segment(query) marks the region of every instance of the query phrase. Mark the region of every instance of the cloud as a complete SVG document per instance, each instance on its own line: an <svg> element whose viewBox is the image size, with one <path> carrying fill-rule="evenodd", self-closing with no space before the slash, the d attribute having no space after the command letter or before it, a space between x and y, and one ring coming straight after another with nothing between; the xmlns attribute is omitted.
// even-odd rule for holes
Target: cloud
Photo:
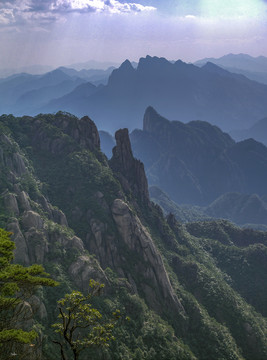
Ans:
<svg viewBox="0 0 267 360"><path fill-rule="evenodd" d="M118 0L0 0L0 26L11 25L17 25L26 22L38 21L38 19L43 19L52 22L69 13L105 13L114 14L133 13L148 12L156 10L156 8L151 6L146 6L133 2L122 2Z"/></svg>
<svg viewBox="0 0 267 360"><path fill-rule="evenodd" d="M144 6L140 4L136 3L122 3L117 0L54 0L51 4L51 10L57 12L79 12L83 13L90 12L94 12L117 13L127 13L136 12L151 11L155 10L155 7L149 6Z"/></svg>

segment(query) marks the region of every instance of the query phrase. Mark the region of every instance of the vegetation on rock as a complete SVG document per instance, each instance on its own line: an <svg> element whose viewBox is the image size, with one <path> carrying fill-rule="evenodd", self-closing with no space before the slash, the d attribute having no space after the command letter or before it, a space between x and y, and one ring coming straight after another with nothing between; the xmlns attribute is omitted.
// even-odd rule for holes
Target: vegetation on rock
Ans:
<svg viewBox="0 0 267 360"><path fill-rule="evenodd" d="M11 263L13 259L13 252L16 245L9 239L12 234L0 229L0 346L1 360L9 359L11 353L19 353L21 359L29 355L29 348L23 346L23 344L31 344L38 336L38 331L26 329L30 327L33 316L32 309L29 303L34 292L37 286L57 286L56 282L50 278L41 265L33 265L29 267L25 267L21 265Z"/></svg>
<svg viewBox="0 0 267 360"><path fill-rule="evenodd" d="M118 162L119 156L113 158L110 163L100 151L97 131L91 120L87 118L80 120L66 113L19 118L3 115L0 119L2 133L0 137L0 188L1 198L0 205L1 225L13 233L12 237L16 243L15 262L27 265L38 262L61 284L56 288L46 287L39 289L35 299L40 305L38 313L38 323L43 335L42 352L44 360L58 360L58 346L52 342L54 335L51 325L56 322L56 302L73 292L83 298L88 292L89 278L106 284L103 296L92 299L92 307L104 315L120 309L122 317L129 316L129 321L121 322L113 330L113 335L116 339L109 347L100 351L96 349L85 349L80 355L81 359L90 357L94 360L145 359L149 360L180 359L262 360L267 357L266 338L266 314L264 306L267 294L265 277L266 271L266 232L240 229L227 222L215 221L191 223L183 225L170 215L165 218L160 207L151 203L147 195L146 181L140 185L129 174L143 172L142 164L134 161L131 153L117 147L116 153L134 164L135 169L129 169L128 164ZM126 132L121 133L117 146L129 145Z"/></svg>

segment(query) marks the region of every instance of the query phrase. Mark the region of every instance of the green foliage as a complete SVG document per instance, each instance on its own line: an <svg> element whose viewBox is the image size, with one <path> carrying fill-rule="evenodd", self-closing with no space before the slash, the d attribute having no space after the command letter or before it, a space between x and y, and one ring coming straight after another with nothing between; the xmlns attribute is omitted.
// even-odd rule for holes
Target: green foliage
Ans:
<svg viewBox="0 0 267 360"><path fill-rule="evenodd" d="M122 288L116 298L121 310L122 317L127 319L121 322L114 331L114 335L117 340L111 344L106 355L108 359L116 360L121 359L136 359L159 360L163 359L168 360L195 360L195 357L187 346L179 339L175 336L174 329L156 313L150 310L141 298L137 295L132 295Z"/></svg>
<svg viewBox="0 0 267 360"><path fill-rule="evenodd" d="M103 314L108 314L119 308L122 314L119 325L114 327L111 335L117 338L106 347L90 346L80 353L80 360L154 359L191 360L197 358L201 360L266 359L266 322L250 305L266 316L267 287L266 282L266 255L267 233L242 230L225 221L205 222L184 225L176 223L169 216L166 222L158 206L135 206L136 200L132 194L133 209L149 232L162 258L173 288L180 300L185 311L184 315L164 307L159 310L160 316L153 312L142 299L142 287L146 282L145 272L137 271L138 254L133 254L120 240L110 210L114 198L123 196L120 185L114 178L105 158L97 149L89 149L76 141L77 119L64 112L53 115L39 115L34 118L29 117L17 118L10 116L0 116L0 127L12 142L0 144L9 159L16 150L23 155L30 173L15 180L17 188L26 191L30 196L31 208L42 216L45 226L43 233L49 249L45 257L45 269L61 282L57 288L43 288L43 299L47 312L47 318L41 319L45 342L45 355L50 360L58 360L59 356L55 350L59 345L53 344L51 340L55 335L49 323L62 324L63 317L56 322L54 305L61 296L66 302L61 307L68 306L65 294L69 293L68 303L72 301L78 303L84 295L73 290L75 285L70 279L70 266L81 253L63 246L60 238L71 238L74 234L66 228L47 220L46 214L38 203L40 195L48 195L50 201L64 211L70 225L84 241L84 245L90 247L92 236L90 219L103 224L102 243L112 241L114 263L103 256L103 263L113 268L105 270L111 284L105 296L93 297L80 305L91 305L83 309L85 315L102 325L111 321ZM13 264L6 278L10 279L2 290L2 305L11 305L9 312L1 312L12 320L12 313L31 292L34 281L27 287L23 279L34 275ZM9 326L2 335L6 339L13 336L13 340L29 343L31 334L26 329ZM0 171L0 190L14 193L14 183L10 181L10 170L2 161ZM183 208L177 213L181 220L191 219L202 219L197 208ZM4 245L5 256L0 256L4 269L10 267L14 248ZM6 227L8 216L3 201L0 205L1 225ZM81 330L81 342L74 346L86 346L93 342ZM116 270L122 273L121 268L131 281L132 287L126 279L117 278ZM130 293L136 287L139 295ZM56 326L59 337L62 328ZM0 275L4 276L5 271L0 270ZM147 270L151 270L148 260ZM35 181L37 176L42 182ZM173 204L167 203L168 209Z"/></svg>
<svg viewBox="0 0 267 360"><path fill-rule="evenodd" d="M36 332L32 330L27 332L20 329L8 329L10 330L1 331L0 334L0 343L3 344L9 342L14 342L24 344L28 344L35 340L36 336L37 338L37 334Z"/></svg>
<svg viewBox="0 0 267 360"><path fill-rule="evenodd" d="M15 248L15 244L10 239L11 234L0 228L0 352L4 353L1 359L5 359L16 344L29 344L37 337L37 333L34 331L29 331L20 328L24 326L25 321L30 319L31 315L27 314L27 309L25 306L25 302L33 293L34 289L38 286L57 286L56 282L49 278L47 273L45 273L43 267L39 265L33 265L27 268L20 265L10 263L13 259L13 252Z"/></svg>
<svg viewBox="0 0 267 360"><path fill-rule="evenodd" d="M78 291L74 291L70 294L66 294L64 298L58 301L58 305L59 313L58 318L61 320L53 325L54 329L61 337L59 341L55 340L54 342L60 346L62 360L66 359L65 353L71 352L74 360L78 359L82 351L88 348L95 347L106 347L109 345L109 341L114 340L112 333L116 321L119 317L119 311L113 312L113 319L106 321L101 321L102 317L101 313L97 309L93 308L91 302L93 297L97 296L104 285L91 280L89 286L90 284L91 291L87 296Z"/></svg>

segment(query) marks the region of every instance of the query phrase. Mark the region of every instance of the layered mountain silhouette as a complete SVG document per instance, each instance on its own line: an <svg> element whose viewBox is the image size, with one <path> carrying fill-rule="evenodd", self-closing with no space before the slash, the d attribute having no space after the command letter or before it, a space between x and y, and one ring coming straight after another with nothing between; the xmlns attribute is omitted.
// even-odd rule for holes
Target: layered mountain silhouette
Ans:
<svg viewBox="0 0 267 360"><path fill-rule="evenodd" d="M41 114L35 117L26 116L17 118L11 115L1 115L0 120L0 226L11 232L16 248L14 261L24 265L42 264L52 277L61 283L58 287L49 291L38 289L27 305L27 309L38 316L30 323L39 329L41 340L31 359L41 358L41 351L46 359L58 360L59 349L53 342L55 336L51 331L51 325L57 320L56 302L74 289L87 294L89 279L93 278L105 284L105 294L95 299L93 304L107 317L117 308L121 310L122 318L114 333L115 339L103 353L84 350L84 359L154 359L205 360L209 359L240 360L248 359L259 360L266 359L267 349L266 333L267 297L266 269L267 259L267 233L253 230L243 230L226 221L209 221L181 224L170 214L165 218L159 206L154 205L149 199L147 182L143 164L134 158L127 129L118 130L115 135L116 142L110 162L101 152L99 133L93 121L87 117L79 118L63 112L55 114ZM207 142L209 153L213 149L215 141L219 142L215 155L220 149L234 146L233 140L217 128L206 123L196 123L190 126L193 133L192 142L198 140L199 160L202 156L201 146ZM151 109L146 114L145 125L148 131L152 123L149 116L154 114L156 129L166 135L169 124ZM182 124L189 154L193 148L188 141L189 125ZM174 150L174 138L169 132L167 137ZM179 123L169 123L179 130ZM19 317L19 327L26 319ZM125 322L123 316L129 317Z"/></svg>
<svg viewBox="0 0 267 360"><path fill-rule="evenodd" d="M42 75L34 75L23 73L10 76L4 79L0 79L0 113L11 113L19 115L25 114L30 115L40 112L47 103L56 99L66 95L65 101L72 101L78 98L82 101L93 93L97 85L103 84L107 83L110 74L114 68L112 67L105 70L99 70L95 69L89 70L84 69L79 71L69 68L62 67ZM61 106L60 101L56 104ZM69 92L72 96L68 96Z"/></svg>
<svg viewBox="0 0 267 360"><path fill-rule="evenodd" d="M9 77L0 81L0 112L20 114L21 115L25 113L30 114L37 112L39 108L52 99L62 96L68 93L84 82L85 80L76 76L71 76L59 69L58 69L43 75L20 74Z"/></svg>
<svg viewBox="0 0 267 360"><path fill-rule="evenodd" d="M245 129L251 126L257 121L267 115L267 85L261 84L251 80L240 74L234 74L209 62L201 68L192 64L188 64L181 61L170 62L163 58L149 56L140 59L136 68L127 59L118 69L96 70L83 70L79 71L62 67L44 75L35 75L23 74L0 80L0 112L21 115L25 114L34 115L39 113L63 111L73 113L78 116L89 114L94 118L99 128L108 131L113 132L119 128L127 127L131 130L142 127L141 118L148 105L156 107L160 113L164 113L170 119L186 121L198 120L207 121L220 127L226 131L237 129ZM88 90L101 83L92 91Z"/></svg>
<svg viewBox="0 0 267 360"><path fill-rule="evenodd" d="M170 199L170 198L166 193L156 186L150 186L149 190L150 196L152 201L161 206L161 207L165 215L172 213L179 222L186 223L196 221L205 221L213 219L226 219L240 226L247 228L249 227L254 229L267 231L267 205L265 199L260 197L256 194L249 195L237 193L227 193L222 195L210 204L210 205L203 207L191 205L179 205Z"/></svg>
<svg viewBox="0 0 267 360"><path fill-rule="evenodd" d="M253 57L249 55L240 53L242 54L228 54L223 56L219 58L206 58L196 61L194 65L202 66L209 62L213 63L230 71L234 73L242 74L249 78L249 79L253 80L267 84L267 58L263 56Z"/></svg>
<svg viewBox="0 0 267 360"><path fill-rule="evenodd" d="M179 204L190 204L207 205L223 194L233 192L248 194L256 193L262 196L266 194L267 168L267 148L262 144L252 139L245 140L237 143L227 134L223 132L217 127L203 121L193 121L186 124L178 121L169 121L157 113L153 108L149 107L145 112L143 124L143 130L136 130L131 133L131 140L135 156L144 162L150 185L157 185L170 196L170 198Z"/></svg>
<svg viewBox="0 0 267 360"><path fill-rule="evenodd" d="M260 142L261 142L267 146L267 117L264 118L256 122L254 125L247 129L243 130L235 130L231 132L231 136L238 141L250 138L252 138Z"/></svg>
<svg viewBox="0 0 267 360"><path fill-rule="evenodd" d="M136 69L127 60L117 69L112 72L107 85L101 88L95 93L86 97L81 101L74 97L70 102L72 94L52 102L42 109L42 111L53 111L64 110L80 115L91 113L100 128L113 132L116 128L127 127L131 130L142 125L140 121L143 113L148 105L152 105L171 119L180 119L187 121L199 119L211 122L226 130L238 128L245 128L267 114L267 105L266 101L267 91L267 86L250 80L241 75L233 74L212 64L200 68L191 64L186 64L180 60L172 63L163 58L146 56L146 58L141 58Z"/></svg>
<svg viewBox="0 0 267 360"><path fill-rule="evenodd" d="M209 215L214 218L222 218L230 220L240 225L252 226L258 224L267 225L267 203L256 194L248 195L237 193L228 193L221 196L217 199L205 209L205 214Z"/></svg>

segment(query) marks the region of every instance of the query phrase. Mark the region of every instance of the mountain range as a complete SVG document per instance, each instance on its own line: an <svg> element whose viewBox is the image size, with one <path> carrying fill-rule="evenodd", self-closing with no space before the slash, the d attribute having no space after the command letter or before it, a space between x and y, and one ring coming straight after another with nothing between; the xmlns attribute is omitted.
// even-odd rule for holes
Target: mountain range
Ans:
<svg viewBox="0 0 267 360"><path fill-rule="evenodd" d="M194 64L200 67L204 65L208 62L215 64L231 72L240 74L244 75L248 78L262 83L267 84L267 58L263 56L253 57L249 55L245 54L229 54L223 56L219 58L206 58L196 61Z"/></svg>
<svg viewBox="0 0 267 360"><path fill-rule="evenodd" d="M73 69L62 67L42 75L33 75L24 73L13 75L3 79L0 79L0 113L12 113L21 115L38 113L41 107L56 98L66 95L73 91L74 91L73 97L79 90L79 86L84 83L83 96L88 96L87 87L95 88L99 85L107 82L109 76L114 68L109 68L105 70L84 70L77 71Z"/></svg>
<svg viewBox="0 0 267 360"><path fill-rule="evenodd" d="M78 116L89 114L94 118L99 128L113 133L116 129L126 127L131 130L142 127L142 115L148 106L155 106L160 113L164 113L168 118L185 122L196 120L207 121L220 127L225 131L248 128L267 115L267 85L250 80L243 75L232 73L210 62L200 67L180 61L170 62L163 58L149 56L140 59L136 68L127 60L117 69L110 68L106 70L79 70L61 68L41 76L24 74L17 75L0 81L0 109L2 113L12 113L18 116L25 114L32 115L40 113L63 111L70 112Z"/></svg>
<svg viewBox="0 0 267 360"><path fill-rule="evenodd" d="M264 118L258 121L253 125L250 128L241 130L235 130L230 132L231 136L238 141L250 138L252 138L260 142L261 142L267 146L267 117Z"/></svg>
<svg viewBox="0 0 267 360"><path fill-rule="evenodd" d="M179 205L172 200L170 198L166 193L156 186L151 185L149 189L151 200L161 207L165 215L172 213L179 222L186 223L195 221L205 221L217 219L222 219L230 221L244 228L251 228L266 231L267 229L267 208L266 197L261 198L256 194L249 195L238 193L226 193L222 195L207 206Z"/></svg>
<svg viewBox="0 0 267 360"><path fill-rule="evenodd" d="M114 331L115 341L101 354L97 349L84 354L84 358L131 359L160 360L164 359L199 360L211 359L232 360L261 360L267 357L266 319L267 286L266 282L267 234L261 231L243 230L226 221L213 221L195 222L182 225L170 214L165 218L160 207L150 202L147 181L142 162L134 158L127 129L117 131L115 135L116 144L110 162L100 150L99 133L93 121L87 117L79 118L62 112L55 114L41 114L35 117L26 116L17 118L11 115L1 115L0 120L0 226L13 233L12 238L16 245L15 262L26 265L34 263L43 264L45 270L61 283L56 289L39 289L27 305L36 315L33 323L40 333L40 343L32 351L46 360L57 360L60 351L52 341L54 336L50 326L56 319L56 301L74 288L87 293L89 278L105 283L105 292L94 305L107 315L119 307L123 317L129 317ZM198 148L204 143L207 154L216 155L221 149L234 147L234 141L217 128L206 123L194 123L190 125L169 123L149 108L145 117L146 137L152 120L156 131L163 128L162 135L173 147L175 129L183 127L183 137L188 141L187 133L192 132ZM187 153L189 157L193 147L188 143ZM214 150L213 145L218 139L218 147ZM199 159L204 155L199 150ZM151 143L155 142L151 133Z"/></svg>
<svg viewBox="0 0 267 360"><path fill-rule="evenodd" d="M168 194L170 198L179 204L207 205L225 193L237 192L245 194L252 194L256 193L261 196L266 195L267 168L267 148L262 144L252 139L245 140L237 143L227 134L223 132L217 127L206 122L198 121L193 121L186 124L178 121L170 121L158 114L153 108L149 107L145 113L143 123L143 130L134 130L131 134L131 140L135 156L143 161L150 185L156 185Z"/></svg>
<svg viewBox="0 0 267 360"><path fill-rule="evenodd" d="M136 69L132 67L131 63L127 60L117 69L112 72L107 85L101 88L95 93L89 96L82 101L69 101L72 94L68 94L67 98L63 97L42 108L42 112L63 110L71 112L80 116L87 113L92 114L100 128L112 132L118 128L126 127L132 129L141 127L140 119L147 106L156 106L161 113L165 113L168 118L186 121L195 120L205 120L217 125L226 130L247 127L266 115L267 111L266 97L267 93L267 86L250 80L241 75L231 73L210 63L200 68L196 66L178 61L171 63L165 59L147 56L146 58L141 58Z"/></svg>

